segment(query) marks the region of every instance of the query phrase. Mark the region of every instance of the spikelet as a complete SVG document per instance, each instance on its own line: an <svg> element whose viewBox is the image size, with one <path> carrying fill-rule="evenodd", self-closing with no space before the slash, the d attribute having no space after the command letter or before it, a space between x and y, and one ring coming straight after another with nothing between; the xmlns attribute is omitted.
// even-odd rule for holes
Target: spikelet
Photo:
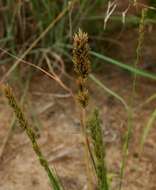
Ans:
<svg viewBox="0 0 156 190"><path fill-rule="evenodd" d="M84 109L88 104L89 98L88 90L86 89L82 91L79 91L77 95L77 99Z"/></svg>
<svg viewBox="0 0 156 190"><path fill-rule="evenodd" d="M55 173L52 169L51 170L47 161L44 157L36 140L36 136L34 132L30 126L23 112L13 94L12 89L8 86L3 86L3 89L5 97L8 99L8 102L10 106L13 110L20 125L20 127L24 129L31 142L32 146L32 147L38 158L41 165L45 170L46 171L49 178L52 189L58 190L62 190L62 188L58 178Z"/></svg>
<svg viewBox="0 0 156 190"><path fill-rule="evenodd" d="M86 108L89 98L88 91L86 87L86 81L91 70L91 66L89 58L89 48L90 50L88 43L88 34L81 31L83 30L79 29L78 33L75 34L73 40L73 57L74 69L77 75L77 82L78 88L77 99L80 104L83 108Z"/></svg>
<svg viewBox="0 0 156 190"><path fill-rule="evenodd" d="M87 78L89 74L91 69L90 68L89 52L88 37L87 33L82 32L82 31L83 30L79 29L78 33L74 35L73 51L73 55L74 69L78 76L81 76L83 78Z"/></svg>

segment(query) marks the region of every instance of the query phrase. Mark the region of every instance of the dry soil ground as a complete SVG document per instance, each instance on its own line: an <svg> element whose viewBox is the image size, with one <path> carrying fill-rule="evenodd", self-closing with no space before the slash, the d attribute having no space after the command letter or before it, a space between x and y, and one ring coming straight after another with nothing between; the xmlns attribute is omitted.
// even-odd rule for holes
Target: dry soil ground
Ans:
<svg viewBox="0 0 156 190"><path fill-rule="evenodd" d="M38 119L35 125L40 127L39 132L40 136L38 141L49 163L55 167L60 178L66 189L71 190L85 189L86 178L84 172L83 150L82 145L83 143L80 130L79 117L79 111L71 97L62 98L53 96L53 93L61 93L54 86L54 82L42 76L38 76L32 81L28 97L31 103L31 109L26 106L25 110L31 110L29 114L30 119L35 114ZM130 145L129 155L123 187L124 190L156 190L156 165L155 161L156 153L156 143L155 124L146 142L143 154L139 156L139 145L142 130L146 123L155 106L153 101L151 104L141 108L140 106L145 99L155 92L155 83L145 80L138 79L137 91L135 99L134 126L132 138ZM32 149L31 145L24 132L18 129L18 124L16 128L13 132L3 153L3 158L0 163L0 190L32 190L50 189L46 174L40 165ZM108 169L110 173L114 175L112 185L114 190L118 184L118 177L120 164L122 157L121 153L124 135L127 129L127 117L126 112L122 105L113 98L109 96L90 81L89 90L90 88L91 98L89 108L93 108L95 105L99 107L101 112L101 116L103 123L103 129L104 139L106 144ZM128 100L130 96L132 87L132 81L129 73L111 72L109 77L105 73L100 78L105 84ZM8 133L12 116L12 112L6 103L5 98L1 95L0 108L0 147L2 147L4 140ZM35 84L40 83L40 85Z"/></svg>

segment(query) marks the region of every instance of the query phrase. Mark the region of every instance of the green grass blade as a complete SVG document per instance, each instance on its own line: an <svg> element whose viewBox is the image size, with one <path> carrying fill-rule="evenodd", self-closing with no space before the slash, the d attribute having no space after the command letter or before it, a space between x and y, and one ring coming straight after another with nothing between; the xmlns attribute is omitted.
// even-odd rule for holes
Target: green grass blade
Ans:
<svg viewBox="0 0 156 190"><path fill-rule="evenodd" d="M156 75L152 73L145 71L141 69L136 68L132 66L128 65L116 60L101 54L94 51L90 51L90 54L97 58L105 61L109 63L117 66L120 67L120 68L128 71L139 76L140 76L154 80L156 80ZM63 48L72 49L72 46L68 44L59 43L58 45L57 43L58 46Z"/></svg>
<svg viewBox="0 0 156 190"><path fill-rule="evenodd" d="M156 109L155 109L149 119L146 126L145 127L143 131L143 132L141 140L141 149L142 151L145 142L149 133L152 128L153 126L154 128L154 122L156 119Z"/></svg>
<svg viewBox="0 0 156 190"><path fill-rule="evenodd" d="M107 87L99 80L92 74L91 75L90 73L89 78L94 82L100 87L106 91L106 92L114 97L122 103L127 111L129 110L128 106L124 99L116 93L115 92L111 90Z"/></svg>
<svg viewBox="0 0 156 190"><path fill-rule="evenodd" d="M100 59L112 64L117 66L125 70L132 72L134 75L134 72L137 76L138 75L151 79L156 80L156 75L152 73L150 73L141 69L135 68L126 64L120 62L104 55L98 53L93 51L91 51L91 55L92 55Z"/></svg>
<svg viewBox="0 0 156 190"><path fill-rule="evenodd" d="M150 102L155 100L156 98L156 94L154 94L152 95L145 100L144 103L143 103L139 106L142 107L150 103Z"/></svg>

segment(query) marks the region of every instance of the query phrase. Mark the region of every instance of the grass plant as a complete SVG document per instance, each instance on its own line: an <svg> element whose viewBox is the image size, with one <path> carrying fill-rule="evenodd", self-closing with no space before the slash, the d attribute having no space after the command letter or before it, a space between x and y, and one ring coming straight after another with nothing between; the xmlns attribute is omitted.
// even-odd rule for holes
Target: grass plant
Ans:
<svg viewBox="0 0 156 190"><path fill-rule="evenodd" d="M125 141L123 147L123 158L121 163L120 180L119 190L123 189L122 188L123 180L126 164L127 159L129 150L129 145L134 126L133 122L134 106L135 106L134 104L136 89L137 76L135 72L134 75L132 87L132 94L130 100L130 105L128 121L127 129L126 134ZM140 22L139 31L139 35L137 47L136 52L136 59L134 64L134 68L137 68L140 60L141 52L144 39L144 23L147 9L142 9L142 14Z"/></svg>
<svg viewBox="0 0 156 190"><path fill-rule="evenodd" d="M107 56L104 53L97 50L90 50L88 42L88 34L78 29L81 26L94 36L96 35L103 36L105 32L113 31L112 27L102 31L99 25L105 20L106 14L97 14L96 8L101 5L106 6L109 0L104 1L100 0L92 2L85 0L59 1L41 0L23 1L8 0L0 2L0 8L3 8L2 21L5 29L0 40L1 50L2 54L0 54L4 59L0 60L0 65L3 66L15 59L15 61L1 79L1 83L5 82L11 74L17 67L20 63L24 63L40 71L51 79L55 80L59 85L73 97L74 96L72 91L53 70L53 58L62 65L57 67L64 75L66 65L72 60L74 64L74 68L76 75L76 81L78 89L76 96L77 101L80 107L80 117L81 129L84 142L84 152L86 169L87 185L87 190L94 190L96 184L98 190L110 190L111 188L108 182L108 176L106 156L107 148L104 143L101 122L98 109L95 109L91 117L87 120L87 111L90 95L88 91L87 84L88 78L106 92L122 104L126 111L127 117L127 128L125 136L125 140L123 145L121 165L119 173L120 183L118 189L123 189L123 183L125 175L125 169L127 166L127 161L129 150L129 146L134 127L133 117L135 112L135 98L137 82L137 77L143 77L155 81L156 77L155 73L150 72L143 69L138 68L139 63L142 53L142 49L145 35L144 31L146 26L156 23L155 19L155 1L151 0L149 6L141 3L136 0L129 1L130 6L134 6L136 10L141 7L141 17L134 15L127 15L124 19L124 23L122 16L114 12L108 18L111 22L121 26L132 24L132 27L139 27L139 34L136 51L136 57L133 66L120 62L116 58ZM24 104L25 96L30 82L28 78L23 95L20 101L20 105L14 96L12 90L9 86L5 85L3 87L4 94L15 114L11 124L11 130L17 119L20 126L26 133L31 143L32 147L42 166L45 170L49 178L52 190L62 190L64 189L54 169L50 169L49 165L42 152L37 142L35 134L25 116L20 106ZM121 69L127 71L133 75L132 92L129 102L126 102L124 98L103 84L95 75L91 73L91 65L90 57L92 57L96 69L96 60L105 64L108 63ZM156 117L156 110L154 110L149 118L145 127L144 127L141 141L142 149L148 135L154 124ZM156 96L155 93L143 103L140 108L154 100ZM46 63L48 70L42 68L42 63ZM73 33L78 30L73 37L73 45L70 45ZM25 60L30 58L33 60L33 63ZM10 131L5 141L10 137ZM73 50L71 55L68 51ZM113 2L116 8L116 1Z"/></svg>
<svg viewBox="0 0 156 190"><path fill-rule="evenodd" d="M86 84L87 79L90 72L91 66L89 58L89 53L88 36L87 34L83 32L79 29L79 31L78 33L74 35L73 46L73 57L74 69L77 75L77 79L78 89L77 98L79 105L80 103L81 110L81 114L80 118L81 124L82 134L84 138L84 147L86 168L86 172L88 181L88 189L91 190L93 189L93 183L91 170L91 166L90 165L91 161L90 152L91 154L90 148L86 126L86 108L88 104L89 96Z"/></svg>
<svg viewBox="0 0 156 190"><path fill-rule="evenodd" d="M103 134L101 125L101 121L99 116L99 112L98 109L95 109L87 123L88 127L89 132L90 130L91 141L93 145L93 153L95 162L96 174L98 179L98 183L97 185L99 190L109 190L108 180L107 173L106 163L105 156L105 146L103 140Z"/></svg>
<svg viewBox="0 0 156 190"><path fill-rule="evenodd" d="M34 132L30 126L23 112L14 96L11 88L7 85L2 87L4 88L3 89L5 97L8 99L8 102L11 108L12 108L19 123L21 128L25 131L32 145L32 147L41 165L45 170L49 178L50 183L53 190L61 190L63 189L61 185L59 180L54 171L54 169L50 169L49 165L47 161L43 155L38 144L36 140L36 136Z"/></svg>

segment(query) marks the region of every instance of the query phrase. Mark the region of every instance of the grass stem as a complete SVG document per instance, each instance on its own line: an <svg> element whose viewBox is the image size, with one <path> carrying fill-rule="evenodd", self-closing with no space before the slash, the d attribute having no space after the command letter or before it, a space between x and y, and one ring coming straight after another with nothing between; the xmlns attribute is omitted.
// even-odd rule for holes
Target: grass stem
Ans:
<svg viewBox="0 0 156 190"><path fill-rule="evenodd" d="M30 126L23 112L17 102L10 87L8 86L4 86L3 88L5 96L8 100L8 102L11 108L12 108L19 123L21 128L24 129L30 141L31 141L32 147L37 156L39 161L41 165L45 170L49 178L50 183L53 190L62 190L62 188L60 184L58 179L55 174L54 171L51 170L47 161L43 155L38 144L36 140L36 136L34 132Z"/></svg>

